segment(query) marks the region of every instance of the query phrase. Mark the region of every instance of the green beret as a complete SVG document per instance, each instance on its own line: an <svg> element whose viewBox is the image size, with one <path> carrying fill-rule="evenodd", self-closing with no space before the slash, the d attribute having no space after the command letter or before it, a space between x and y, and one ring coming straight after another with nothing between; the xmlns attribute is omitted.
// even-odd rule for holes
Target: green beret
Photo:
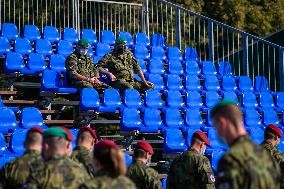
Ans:
<svg viewBox="0 0 284 189"><path fill-rule="evenodd" d="M215 115L220 109L229 105L233 105L237 106L238 105L234 102L236 101L230 100L222 100L222 101L215 105L210 111L210 117L214 117L212 116Z"/></svg>
<svg viewBox="0 0 284 189"><path fill-rule="evenodd" d="M78 45L83 47L87 47L91 44L90 43L88 39L83 39L85 38L81 39L80 39L78 43Z"/></svg>
<svg viewBox="0 0 284 189"><path fill-rule="evenodd" d="M122 36L120 38L119 36L116 40L116 45L126 44L127 42L126 38Z"/></svg>
<svg viewBox="0 0 284 189"><path fill-rule="evenodd" d="M67 140L68 140L67 137L67 136L66 132L62 129L58 127L50 127L52 128L48 128L43 134L43 138L56 137L63 137Z"/></svg>

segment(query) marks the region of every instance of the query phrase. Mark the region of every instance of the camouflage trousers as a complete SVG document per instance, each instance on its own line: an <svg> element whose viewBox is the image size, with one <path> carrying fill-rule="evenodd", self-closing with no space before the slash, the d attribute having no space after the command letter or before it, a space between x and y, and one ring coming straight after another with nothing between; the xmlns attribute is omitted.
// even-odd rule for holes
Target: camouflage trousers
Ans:
<svg viewBox="0 0 284 189"><path fill-rule="evenodd" d="M116 89L119 89L121 93L122 92L127 89L131 89L133 88L140 92L140 93L144 93L147 90L151 88L148 87L142 82L135 79L133 80L135 81L128 81L120 79L117 80L111 83L111 86Z"/></svg>
<svg viewBox="0 0 284 189"><path fill-rule="evenodd" d="M80 91L84 88L94 88L99 91L101 91L105 89L111 88L111 86L110 86L105 83L101 82L101 84L100 85L96 85L85 81L79 81L77 82L72 82L72 86L76 88Z"/></svg>

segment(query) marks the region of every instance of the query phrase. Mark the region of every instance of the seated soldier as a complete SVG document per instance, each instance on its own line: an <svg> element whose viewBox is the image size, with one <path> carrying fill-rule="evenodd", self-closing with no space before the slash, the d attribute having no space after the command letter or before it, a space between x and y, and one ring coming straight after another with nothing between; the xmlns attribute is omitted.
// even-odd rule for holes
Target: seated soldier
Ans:
<svg viewBox="0 0 284 189"><path fill-rule="evenodd" d="M77 89L82 90L82 88L92 88L101 89L110 88L108 85L100 81L100 73L108 75L109 75L112 79L113 75L107 71L103 69L99 69L94 63L91 58L87 53L90 43L87 39L82 39L80 40L79 40L77 48L72 54L67 57L66 62L66 67L68 80L72 87L79 88Z"/></svg>

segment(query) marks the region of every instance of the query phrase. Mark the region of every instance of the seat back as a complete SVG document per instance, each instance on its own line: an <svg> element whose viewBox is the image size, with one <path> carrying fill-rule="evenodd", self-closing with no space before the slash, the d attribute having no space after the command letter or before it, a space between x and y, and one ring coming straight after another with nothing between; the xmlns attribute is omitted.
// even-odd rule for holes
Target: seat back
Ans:
<svg viewBox="0 0 284 189"><path fill-rule="evenodd" d="M166 46L165 37L164 38L163 34L152 34L151 37L151 46L159 46L164 47Z"/></svg>
<svg viewBox="0 0 284 189"><path fill-rule="evenodd" d="M203 122L202 117L198 109L187 109L186 112L185 117L185 121L186 125L192 128L201 128L199 127L203 126Z"/></svg>
<svg viewBox="0 0 284 189"><path fill-rule="evenodd" d="M27 108L23 108L21 112L20 123L21 127L26 128L24 129L29 129L35 126L43 128L45 128L45 126L41 112L40 113L39 109L32 107L25 107Z"/></svg>
<svg viewBox="0 0 284 189"><path fill-rule="evenodd" d="M28 130L24 129L18 129L14 131L11 136L10 141L10 145L9 145L12 151L17 154L23 154L25 150L24 145L25 138Z"/></svg>
<svg viewBox="0 0 284 189"><path fill-rule="evenodd" d="M121 102L120 95L118 91L119 90L113 89L105 89L104 93L103 94L103 104L107 107L117 107L117 108L121 106Z"/></svg>
<svg viewBox="0 0 284 189"><path fill-rule="evenodd" d="M217 71L216 73L216 69L214 63L211 61L206 61L202 62L202 74L205 75L216 75Z"/></svg>
<svg viewBox="0 0 284 189"><path fill-rule="evenodd" d="M58 42L57 49L57 53L60 54L65 57L69 56L72 52L73 53L74 50L72 45L69 41L61 40Z"/></svg>
<svg viewBox="0 0 284 189"><path fill-rule="evenodd" d="M276 96L276 104L279 108L284 109L284 92L278 92Z"/></svg>
<svg viewBox="0 0 284 189"><path fill-rule="evenodd" d="M258 105L255 94L251 92L244 92L242 96L242 106L249 109L255 109Z"/></svg>
<svg viewBox="0 0 284 189"><path fill-rule="evenodd" d="M140 113L137 109L133 108L125 108L122 113L122 124L127 127L130 127L134 129L138 129L141 125Z"/></svg>
<svg viewBox="0 0 284 189"><path fill-rule="evenodd" d="M223 156L225 153L225 151L221 150L215 151L217 150L213 151L211 159L211 165L214 172L217 172L217 168L218 168L219 161Z"/></svg>
<svg viewBox="0 0 284 189"><path fill-rule="evenodd" d="M147 50L146 46L140 45L135 45L134 48L134 55L137 59L141 59L145 60L149 58L148 48Z"/></svg>
<svg viewBox="0 0 284 189"><path fill-rule="evenodd" d="M0 37L0 56L6 55L9 51L10 53L10 45L8 40L6 40L8 39L4 37Z"/></svg>
<svg viewBox="0 0 284 189"><path fill-rule="evenodd" d="M110 46L108 44L104 43L97 43L96 50L96 54L97 56L101 56L101 57L110 52L111 50Z"/></svg>
<svg viewBox="0 0 284 189"><path fill-rule="evenodd" d="M262 92L260 93L259 104L261 107L266 109L271 108L273 109L274 107L274 103L272 95L268 92Z"/></svg>
<svg viewBox="0 0 284 189"><path fill-rule="evenodd" d="M59 54L53 54L50 56L49 63L49 68L52 70L59 72L64 72L66 70L65 67L65 59L66 61L65 57Z"/></svg>
<svg viewBox="0 0 284 189"><path fill-rule="evenodd" d="M140 94L137 90L133 89L126 89L124 93L124 105L129 108L137 108L142 106L142 103Z"/></svg>
<svg viewBox="0 0 284 189"><path fill-rule="evenodd" d="M7 134L9 130L14 130L18 126L15 114L14 113L11 109L5 108L1 107L3 108L0 108L0 132L5 133L3 134Z"/></svg>
<svg viewBox="0 0 284 189"><path fill-rule="evenodd" d="M210 142L210 145L212 149L227 149L227 146L221 142L218 136L216 129L211 127L211 128L208 129L207 134L208 138Z"/></svg>
<svg viewBox="0 0 284 189"><path fill-rule="evenodd" d="M170 46L172 47L168 47L167 55L169 60L180 60L181 62L182 58L182 57L180 49L178 47Z"/></svg>
<svg viewBox="0 0 284 189"><path fill-rule="evenodd" d="M12 52L8 52L5 60L5 71L6 73L17 72L24 68L25 66L24 60L21 54L19 53Z"/></svg>
<svg viewBox="0 0 284 189"><path fill-rule="evenodd" d="M136 33L135 38L135 44L139 45L148 46L150 43L148 37L145 33Z"/></svg>
<svg viewBox="0 0 284 189"><path fill-rule="evenodd" d="M62 35L63 39L64 40L69 42L73 44L77 43L79 39L78 34L76 30L77 29L71 28L64 28Z"/></svg>
<svg viewBox="0 0 284 189"><path fill-rule="evenodd" d="M264 130L260 128L250 128L249 133L252 140L257 144L261 144L264 140Z"/></svg>
<svg viewBox="0 0 284 189"><path fill-rule="evenodd" d="M52 26L45 26L44 29L43 34L43 38L49 40L51 44L54 44L59 41L60 37L60 35L56 27Z"/></svg>
<svg viewBox="0 0 284 189"><path fill-rule="evenodd" d="M168 64L168 73L171 74L183 74L183 68L181 62L178 60L170 60Z"/></svg>
<svg viewBox="0 0 284 189"><path fill-rule="evenodd" d="M158 127L158 128L162 126L162 121L161 117L160 112L158 109L146 108L144 111L143 117L143 121L145 125L145 126L150 127Z"/></svg>
<svg viewBox="0 0 284 189"><path fill-rule="evenodd" d="M254 82L254 90L258 92L262 92L269 91L269 87L267 79L263 76L256 76Z"/></svg>
<svg viewBox="0 0 284 189"><path fill-rule="evenodd" d="M121 37L125 37L127 41L127 46L133 45L133 41L132 36L129 32L119 32L118 36Z"/></svg>
<svg viewBox="0 0 284 189"><path fill-rule="evenodd" d="M161 74L165 72L163 62L159 59L150 59L149 62L148 67L148 71L152 74Z"/></svg>
<svg viewBox="0 0 284 189"><path fill-rule="evenodd" d="M19 38L19 33L17 28L15 24L11 23L3 23L2 25L1 32L1 36L5 37L6 38L10 41L15 40L18 36Z"/></svg>
<svg viewBox="0 0 284 189"><path fill-rule="evenodd" d="M262 126L261 121L261 119L259 113L254 109L249 109L245 111L244 118L244 122L246 126L251 127L258 127Z"/></svg>
<svg viewBox="0 0 284 189"><path fill-rule="evenodd" d="M28 68L32 70L42 71L45 70L46 66L46 62L44 56L40 54L36 53L32 53L29 55L28 64Z"/></svg>
<svg viewBox="0 0 284 189"><path fill-rule="evenodd" d="M219 82L216 76L214 75L207 75L205 78L204 84L204 88L209 91L218 91L220 88Z"/></svg>
<svg viewBox="0 0 284 189"><path fill-rule="evenodd" d="M46 69L43 73L42 79L41 82L41 90L44 91L52 91L58 89L60 80L59 75L56 71L54 71Z"/></svg>
<svg viewBox="0 0 284 189"><path fill-rule="evenodd" d="M165 153L182 152L186 150L186 148L183 137L182 132L178 129L169 129L165 131L164 138L163 148Z"/></svg>
<svg viewBox="0 0 284 189"><path fill-rule="evenodd" d="M249 76L239 76L238 89L243 92L252 91L253 89L252 85L252 81Z"/></svg>
<svg viewBox="0 0 284 189"><path fill-rule="evenodd" d="M80 108L83 109L94 109L99 107L100 103L99 95L95 88L84 88L81 93L80 98Z"/></svg>
<svg viewBox="0 0 284 189"><path fill-rule="evenodd" d="M211 108L215 105L220 102L220 98L217 92L211 91L207 92L205 94L205 103L206 107Z"/></svg>
<svg viewBox="0 0 284 189"><path fill-rule="evenodd" d="M14 45L15 52L17 52L23 55L23 56L26 55L30 54L32 51L32 47L28 39L24 38L16 38L15 43L15 47Z"/></svg>
<svg viewBox="0 0 284 189"><path fill-rule="evenodd" d="M230 76L225 75L227 76L223 76L222 82L221 86L222 84L222 89L225 91L235 91L236 89L236 85L234 77Z"/></svg>
<svg viewBox="0 0 284 189"><path fill-rule="evenodd" d="M161 108L163 105L162 98L159 92L160 91L154 90L150 90L152 89L145 91L145 104L147 107L154 108Z"/></svg>
<svg viewBox="0 0 284 189"><path fill-rule="evenodd" d="M274 124L278 125L279 124L279 120L276 112L274 111L276 110L271 109L267 109L263 111L263 122L266 126L270 124Z"/></svg>
<svg viewBox="0 0 284 189"><path fill-rule="evenodd" d="M164 49L160 46L154 46L151 48L150 55L151 53L151 58L154 59L164 60L166 59L166 55Z"/></svg>
<svg viewBox="0 0 284 189"><path fill-rule="evenodd" d="M161 75L157 74L149 74L148 79L148 80L154 84L154 89L159 90L163 90L165 88L163 78Z"/></svg>
<svg viewBox="0 0 284 189"><path fill-rule="evenodd" d="M44 39L38 39L36 42L35 48L35 52L41 54L45 56L50 55L53 53L52 48L52 46L50 42L48 41L50 40Z"/></svg>
<svg viewBox="0 0 284 189"><path fill-rule="evenodd" d="M224 92L223 95L223 99L230 100L234 101L237 105L238 103L239 105L238 98L235 92Z"/></svg>
<svg viewBox="0 0 284 189"><path fill-rule="evenodd" d="M197 61L198 59L198 55L196 49L197 48L186 47L184 51L184 59L187 61Z"/></svg>
<svg viewBox="0 0 284 189"><path fill-rule="evenodd" d="M102 43L105 43L111 45L115 44L115 36L113 32L109 30L102 30L101 33L101 37L100 35L101 39L100 37Z"/></svg>
<svg viewBox="0 0 284 189"><path fill-rule="evenodd" d="M197 62L195 61L189 60L185 62L185 73L188 75L196 75L200 74L200 69Z"/></svg>
<svg viewBox="0 0 284 189"><path fill-rule="evenodd" d="M83 29L81 32L81 39L85 39L89 40L90 44L93 45L97 44L98 42L97 38L96 33L93 29Z"/></svg>
<svg viewBox="0 0 284 189"><path fill-rule="evenodd" d="M182 81L180 77L178 75L170 74L167 76L166 85L169 90L179 90L183 89Z"/></svg>
<svg viewBox="0 0 284 189"><path fill-rule="evenodd" d="M201 96L199 92L195 91L189 91L191 92L187 92L186 95L186 106L192 109L200 109L202 106L203 105Z"/></svg>
<svg viewBox="0 0 284 189"><path fill-rule="evenodd" d="M175 108L179 108L183 107L184 104L182 96L180 92L179 91L175 91L169 90L167 94L167 99L166 103L168 107Z"/></svg>
<svg viewBox="0 0 284 189"><path fill-rule="evenodd" d="M232 72L231 64L230 63L225 61L221 61L220 63L219 61L218 73L219 75L224 76L231 76L233 75Z"/></svg>
<svg viewBox="0 0 284 189"><path fill-rule="evenodd" d="M191 91L200 91L201 89L200 81L199 78L195 75L186 75L185 80L185 86L186 90Z"/></svg>
<svg viewBox="0 0 284 189"><path fill-rule="evenodd" d="M32 42L36 40L40 39L40 32L37 26L33 25L25 25L24 28L24 37L28 39L28 40Z"/></svg>
<svg viewBox="0 0 284 189"><path fill-rule="evenodd" d="M170 109L166 109L165 114L165 119L164 117L165 123L168 127L174 128L178 128L184 125L183 120L181 115L179 109L175 109L169 108Z"/></svg>

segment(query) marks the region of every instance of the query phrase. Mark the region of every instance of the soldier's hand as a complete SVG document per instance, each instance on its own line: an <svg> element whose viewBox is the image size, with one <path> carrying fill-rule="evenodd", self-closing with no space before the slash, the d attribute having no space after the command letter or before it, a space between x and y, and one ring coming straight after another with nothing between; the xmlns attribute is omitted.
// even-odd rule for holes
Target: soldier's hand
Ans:
<svg viewBox="0 0 284 189"><path fill-rule="evenodd" d="M101 82L95 77L94 77L90 79L90 83L95 84L100 84Z"/></svg>
<svg viewBox="0 0 284 189"><path fill-rule="evenodd" d="M109 78L110 76L111 81L116 81L118 79L111 73L109 73Z"/></svg>
<svg viewBox="0 0 284 189"><path fill-rule="evenodd" d="M148 81L147 82L146 80L145 85L150 88L154 88L154 84Z"/></svg>

